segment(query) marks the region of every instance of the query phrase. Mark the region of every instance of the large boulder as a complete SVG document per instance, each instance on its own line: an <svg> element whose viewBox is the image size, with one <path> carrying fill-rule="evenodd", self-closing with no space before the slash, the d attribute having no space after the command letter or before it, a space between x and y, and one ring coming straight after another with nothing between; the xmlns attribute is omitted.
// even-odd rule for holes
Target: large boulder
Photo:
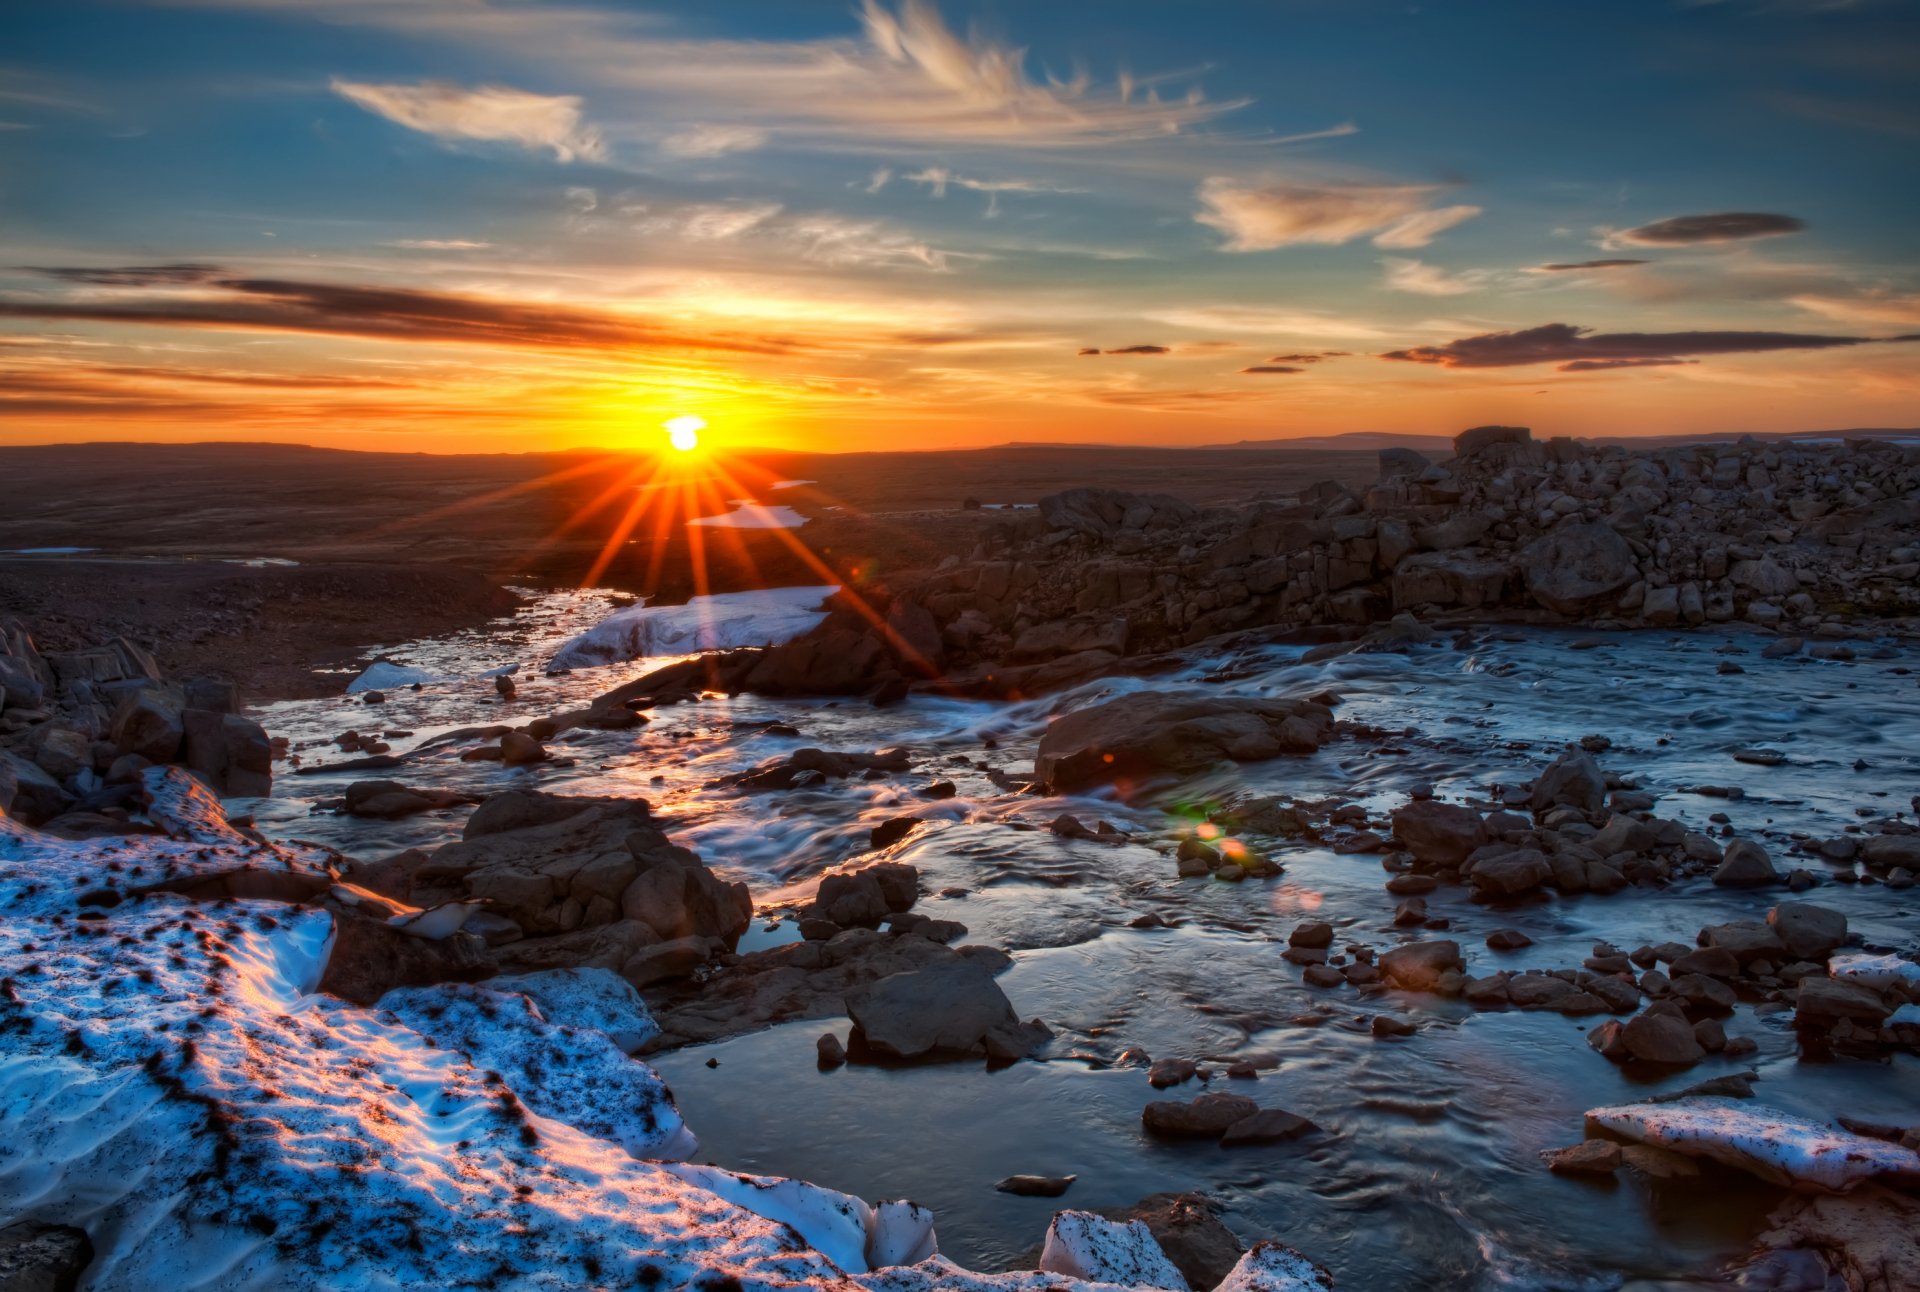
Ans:
<svg viewBox="0 0 1920 1292"><path fill-rule="evenodd" d="M179 755L185 736L182 696L161 687L147 687L125 694L114 716L110 730L110 739L122 752L137 754L154 763L171 763Z"/></svg>
<svg viewBox="0 0 1920 1292"><path fill-rule="evenodd" d="M1632 548L1618 532L1603 523L1565 523L1523 548L1516 559L1530 595L1544 608L1565 615L1580 615L1612 603L1639 575Z"/></svg>
<svg viewBox="0 0 1920 1292"><path fill-rule="evenodd" d="M1081 486L1039 499L1039 516L1050 529L1068 530L1096 538L1108 538L1123 528L1142 529L1160 529L1189 524L1198 518L1200 512L1192 505L1166 494L1137 494L1119 490Z"/></svg>
<svg viewBox="0 0 1920 1292"><path fill-rule="evenodd" d="M1458 943L1451 939L1406 944L1387 951L1380 958L1380 968L1387 985L1405 990L1434 992L1438 987L1443 974L1464 969L1464 964Z"/></svg>
<svg viewBox="0 0 1920 1292"><path fill-rule="evenodd" d="M1781 878L1774 866L1768 853L1762 846L1750 839L1737 838L1728 842L1723 853L1723 860L1712 876L1712 883L1722 887L1759 887L1779 882Z"/></svg>
<svg viewBox="0 0 1920 1292"><path fill-rule="evenodd" d="M1504 594L1511 570L1507 560L1453 551L1436 551L1407 556L1394 568L1391 587L1393 608L1398 611L1421 605L1476 607L1497 604Z"/></svg>
<svg viewBox="0 0 1920 1292"><path fill-rule="evenodd" d="M1037 1020L1023 1024L989 971L973 960L955 955L858 987L846 995L847 1014L858 1030L857 1040L875 1055L896 1060L920 1060L984 1054L1001 1060L1023 1057L1051 1035Z"/></svg>
<svg viewBox="0 0 1920 1292"><path fill-rule="evenodd" d="M1224 700L1179 693L1147 691L1131 694L1056 718L1041 738L1035 761L1035 778L1054 792L1070 792L1106 782L1127 784L1159 776L1191 774L1224 759L1251 761L1315 752L1331 730L1331 710L1312 701Z"/></svg>
<svg viewBox="0 0 1920 1292"><path fill-rule="evenodd" d="M1436 800L1414 800L1396 810L1392 817L1394 833L1418 861L1447 866L1459 865L1476 849L1487 843L1489 838L1483 818L1473 809Z"/></svg>
<svg viewBox="0 0 1920 1292"><path fill-rule="evenodd" d="M1471 457L1496 444L1526 444L1531 442L1530 429L1526 427L1494 425L1484 425L1465 430L1454 437L1454 456L1461 458Z"/></svg>

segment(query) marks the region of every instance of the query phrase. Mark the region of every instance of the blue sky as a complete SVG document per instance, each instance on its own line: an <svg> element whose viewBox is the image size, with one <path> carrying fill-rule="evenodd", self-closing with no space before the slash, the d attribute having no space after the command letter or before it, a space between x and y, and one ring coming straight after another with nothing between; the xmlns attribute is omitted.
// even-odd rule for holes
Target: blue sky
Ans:
<svg viewBox="0 0 1920 1292"><path fill-rule="evenodd" d="M1047 438L1179 443L1355 430L1446 431L1474 421L1524 420L1551 434L1920 424L1920 314L1920 7L1899 0L1544 3L932 3L922 0L677 5L386 0L63 3L0 12L0 443L107 437L262 438L428 449L645 442L665 417L693 411L738 440L852 448Z"/></svg>

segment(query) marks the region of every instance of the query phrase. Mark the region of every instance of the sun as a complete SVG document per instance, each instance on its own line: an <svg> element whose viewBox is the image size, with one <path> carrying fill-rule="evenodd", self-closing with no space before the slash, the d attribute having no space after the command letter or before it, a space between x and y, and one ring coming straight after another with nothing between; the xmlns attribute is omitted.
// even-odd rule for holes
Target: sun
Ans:
<svg viewBox="0 0 1920 1292"><path fill-rule="evenodd" d="M670 445L679 452L692 452L699 447L699 432L707 427L705 419L692 415L682 415L670 419L663 424L668 433Z"/></svg>

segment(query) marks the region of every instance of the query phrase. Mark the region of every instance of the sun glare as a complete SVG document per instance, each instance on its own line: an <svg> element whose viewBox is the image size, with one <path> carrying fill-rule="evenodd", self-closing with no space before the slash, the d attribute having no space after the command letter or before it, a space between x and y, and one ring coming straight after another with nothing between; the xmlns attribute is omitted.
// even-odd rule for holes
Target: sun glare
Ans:
<svg viewBox="0 0 1920 1292"><path fill-rule="evenodd" d="M699 432L705 429L707 424L703 418L691 415L684 415L670 419L664 423L672 447L679 452L692 452L699 446Z"/></svg>

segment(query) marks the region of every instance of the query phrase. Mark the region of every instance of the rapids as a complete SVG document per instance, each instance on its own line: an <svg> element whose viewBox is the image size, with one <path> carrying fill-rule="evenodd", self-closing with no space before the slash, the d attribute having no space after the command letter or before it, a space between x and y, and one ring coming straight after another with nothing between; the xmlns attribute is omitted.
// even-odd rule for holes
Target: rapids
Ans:
<svg viewBox="0 0 1920 1292"><path fill-rule="evenodd" d="M1330 1267L1344 1289L1692 1288L1745 1246L1780 1191L1715 1169L1696 1181L1592 1183L1549 1175L1537 1154L1581 1139L1581 1113L1752 1066L1768 1104L1813 1116L1920 1121L1920 1062L1800 1062L1787 1013L1764 1017L1743 1003L1725 1025L1760 1048L1647 1083L1591 1052L1583 1034L1600 1020L1530 1012L1479 1012L1456 1000L1310 988L1280 955L1294 923L1329 918L1339 938L1385 948L1414 935L1458 938L1470 970L1577 967L1595 943L1691 942L1703 924L1762 917L1782 891L1731 892L1691 879L1666 889L1483 905L1453 885L1427 896L1429 914L1453 921L1444 935L1396 931L1379 857L1276 842L1282 877L1236 884L1175 877L1171 841L1204 804L1255 793L1357 802L1377 821L1421 782L1452 798L1527 779L1565 742L1596 733L1613 741L1599 762L1661 796L1655 811L1707 830L1712 812L1822 880L1805 898L1842 909L1869 948L1912 950L1919 890L1833 882L1844 867L1791 853L1793 837L1829 838L1862 817L1907 812L1920 780L1920 692L1912 647L1855 643L1856 660L1761 657L1767 638L1740 630L1628 634L1484 628L1442 645L1302 662L1303 646L1268 645L1192 659L1171 675L1108 679L1036 700L1004 703L921 696L879 711L857 701L724 698L661 710L634 732L566 732L549 747L570 764L508 769L438 750L393 771L277 776L274 798L240 803L273 838L321 841L366 858L458 837L461 811L389 823L355 820L316 808L362 776L485 793L524 783L559 793L637 795L650 800L668 832L768 906L803 895L820 869L863 851L872 825L908 812L932 821L891 852L922 870L922 909L1016 955L1001 983L1023 1017L1042 1016L1058 1034L1037 1059L994 1072L973 1064L817 1071L813 1040L846 1020L809 1021L652 1057L711 1161L735 1170L797 1177L869 1198L910 1197L936 1211L943 1252L976 1269L1006 1266L1035 1248L1055 1208L1123 1206L1158 1190L1207 1190L1243 1238L1277 1237ZM1316 756L1248 765L1183 784L1153 803L1026 797L995 788L983 766L1024 774L1050 715L1130 689L1176 687L1240 697L1338 691L1337 717L1404 733L1382 741L1333 740ZM462 726L517 721L581 704L662 660L542 676L553 650L609 612L607 593L546 593L494 629L390 647L391 658L458 681L391 691L384 706L349 698L270 704L258 716L310 765L339 760L330 738L350 728L393 731L396 753ZM1323 1133L1268 1149L1164 1144L1143 1137L1138 1112L1151 1093L1141 1071L1113 1063L1127 1047L1202 1058L1264 1051L1280 1066L1233 1088L1314 1119ZM902 777L743 797L705 788L714 778L800 747L870 750L909 745L916 771ZM1018 1172L1080 1177L1063 1201L999 1194L994 1181ZM1114 822L1132 842L1066 841L1045 831L1060 812ZM1408 1040L1374 1040L1363 1021L1384 1009L1422 1024ZM795 937L793 921L761 914L742 949ZM520 699L503 704L482 674L517 662ZM1485 949L1487 931L1518 927L1535 945L1509 954ZM1756 745L1783 752L1781 766L1747 766L1730 755ZM1738 801L1682 792L1701 783L1743 787ZM914 791L937 778L956 782L955 797L929 801ZM1129 928L1149 912L1178 927Z"/></svg>

